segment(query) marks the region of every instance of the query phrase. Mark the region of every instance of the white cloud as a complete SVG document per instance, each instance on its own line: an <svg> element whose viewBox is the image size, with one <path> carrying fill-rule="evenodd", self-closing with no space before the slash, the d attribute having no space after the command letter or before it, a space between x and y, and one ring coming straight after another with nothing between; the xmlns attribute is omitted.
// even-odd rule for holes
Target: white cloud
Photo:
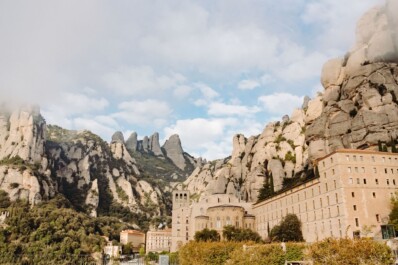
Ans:
<svg viewBox="0 0 398 265"><path fill-rule="evenodd" d="M95 118L75 118L73 121L73 128L79 130L88 130L103 137L105 141L110 141L112 134L117 130L113 127L108 126Z"/></svg>
<svg viewBox="0 0 398 265"><path fill-rule="evenodd" d="M291 114L293 110L301 105L303 101L303 96L298 96L287 93L273 93L275 94L267 95L259 97L259 101L264 104L264 109L270 113L273 114L287 115L291 115Z"/></svg>
<svg viewBox="0 0 398 265"><path fill-rule="evenodd" d="M216 159L226 157L231 155L232 147L232 139L234 134L243 133L249 136L259 134L262 129L262 125L251 119L221 118L212 118L208 119L199 118L195 119L178 120L172 125L165 128L164 131L166 138L173 134L179 134L184 150L193 155L203 157L207 159Z"/></svg>
<svg viewBox="0 0 398 265"><path fill-rule="evenodd" d="M260 84L259 82L255 80L245 79L246 80L241 80L238 84L238 89L245 90L251 90L260 86Z"/></svg>
<svg viewBox="0 0 398 265"><path fill-rule="evenodd" d="M180 74L162 75L157 75L154 71L150 66L142 66L140 67L122 67L116 71L111 72L106 74L103 78L105 85L111 90L123 95L150 95L157 92L161 90L169 89L180 84L185 81L185 77Z"/></svg>
<svg viewBox="0 0 398 265"><path fill-rule="evenodd" d="M158 127L166 124L167 120L172 113L172 110L166 102L154 99L145 99L147 100L140 101L134 100L123 102L118 105L119 111L112 114L113 118L122 120L131 124L143 126L152 125Z"/></svg>
<svg viewBox="0 0 398 265"><path fill-rule="evenodd" d="M201 92L205 99L214 99L214 98L219 96L219 94L213 89L207 85L200 83L198 84L196 84L196 86Z"/></svg>
<svg viewBox="0 0 398 265"><path fill-rule="evenodd" d="M254 114L260 111L260 108L256 107L257 106L251 107L249 107L241 105L231 105L219 102L211 102L208 107L208 111L207 111L209 115L220 116L246 116Z"/></svg>
<svg viewBox="0 0 398 265"><path fill-rule="evenodd" d="M189 86L185 85L180 85L175 88L173 92L174 97L181 99L185 98L192 92L193 88Z"/></svg>

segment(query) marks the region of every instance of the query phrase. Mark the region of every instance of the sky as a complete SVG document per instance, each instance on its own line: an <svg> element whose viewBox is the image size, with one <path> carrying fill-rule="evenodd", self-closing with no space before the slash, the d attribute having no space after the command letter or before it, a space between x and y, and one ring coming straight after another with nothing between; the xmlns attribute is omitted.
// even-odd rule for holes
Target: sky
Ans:
<svg viewBox="0 0 398 265"><path fill-rule="evenodd" d="M135 130L139 139L159 131L161 144L172 134L179 134L184 150L192 155L209 159L223 158L231 154L233 135L240 133L248 136L260 134L268 122L279 119L301 105L305 95L312 97L323 89L320 83L321 67L329 59L344 55L355 43L355 23L365 11L384 1L380 0L199 0L84 0L50 0L42 1L0 0L0 100L9 104L39 104L47 124L55 124L65 128L77 130L88 129L109 142L114 131L122 131L126 139Z"/></svg>

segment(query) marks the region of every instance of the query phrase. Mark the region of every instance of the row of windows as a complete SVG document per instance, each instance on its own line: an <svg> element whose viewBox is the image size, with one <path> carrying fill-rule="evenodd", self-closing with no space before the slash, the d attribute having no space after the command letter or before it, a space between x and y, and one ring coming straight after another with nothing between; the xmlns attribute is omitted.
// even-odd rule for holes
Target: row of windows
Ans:
<svg viewBox="0 0 398 265"><path fill-rule="evenodd" d="M389 185L392 183L392 185L396 185L396 180L394 179L393 178L391 183L390 180L391 179L386 179L386 184ZM349 184L354 184L353 178L349 178L348 181ZM356 184L361 184L361 180L360 178L356 178ZM366 185L367 183L367 179L365 178L363 178L363 184ZM378 185L379 185L379 180L377 179L373 179L375 180L375 184Z"/></svg>
<svg viewBox="0 0 398 265"><path fill-rule="evenodd" d="M359 167L354 167L354 172L357 173L365 173L365 167L361 167L359 172ZM384 173L387 174L390 172L392 173L390 174L394 174L394 169L392 168L384 168ZM353 173L352 168L353 167L347 167L347 172L349 173ZM377 168L373 167L373 173L377 173ZM396 170L396 173L398 173L398 167ZM325 175L326 178L326 173L324 173ZM333 169L333 173L334 175L334 171Z"/></svg>
<svg viewBox="0 0 398 265"><path fill-rule="evenodd" d="M359 161L363 161L367 159L364 159L364 156L360 155L359 156L355 155L349 156L351 155L346 155L346 161L355 161L353 162ZM391 157L381 157L381 160L383 163L388 162L390 163L395 162L395 163L398 162L398 157L393 158ZM371 156L371 159L369 159L373 162L377 162L375 161L378 160L375 156ZM322 161L322 166L325 167L326 165L325 161L326 160ZM330 157L330 163L333 164L333 157Z"/></svg>

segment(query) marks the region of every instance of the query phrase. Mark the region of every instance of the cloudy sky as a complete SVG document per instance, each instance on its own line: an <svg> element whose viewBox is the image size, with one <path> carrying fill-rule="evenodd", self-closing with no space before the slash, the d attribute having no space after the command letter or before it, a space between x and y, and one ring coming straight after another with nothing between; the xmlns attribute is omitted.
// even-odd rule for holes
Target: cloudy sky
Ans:
<svg viewBox="0 0 398 265"><path fill-rule="evenodd" d="M247 136L259 134L268 122L279 118L301 105L304 95L312 96L321 89L319 80L322 64L330 58L342 55L353 45L356 20L369 8L382 2L382 0L218 0L193 1L189 0L94 0L42 1L0 0L0 99L7 102L40 104L43 115L49 124L56 124L69 129L89 129L109 141L113 132L121 130L127 138L132 131L136 131L140 139L157 131L162 141L177 132L187 153L212 159L230 155L232 136L239 132Z"/></svg>

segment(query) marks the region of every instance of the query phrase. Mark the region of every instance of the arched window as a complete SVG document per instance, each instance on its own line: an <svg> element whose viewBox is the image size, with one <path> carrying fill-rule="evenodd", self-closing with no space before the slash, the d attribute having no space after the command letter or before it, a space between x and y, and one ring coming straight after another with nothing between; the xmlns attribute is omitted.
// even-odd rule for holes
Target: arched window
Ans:
<svg viewBox="0 0 398 265"><path fill-rule="evenodd" d="M231 221L229 216L227 216L226 219L226 225L231 225Z"/></svg>
<svg viewBox="0 0 398 265"><path fill-rule="evenodd" d="M221 228L221 222L220 217L217 217L216 226L216 228Z"/></svg>

